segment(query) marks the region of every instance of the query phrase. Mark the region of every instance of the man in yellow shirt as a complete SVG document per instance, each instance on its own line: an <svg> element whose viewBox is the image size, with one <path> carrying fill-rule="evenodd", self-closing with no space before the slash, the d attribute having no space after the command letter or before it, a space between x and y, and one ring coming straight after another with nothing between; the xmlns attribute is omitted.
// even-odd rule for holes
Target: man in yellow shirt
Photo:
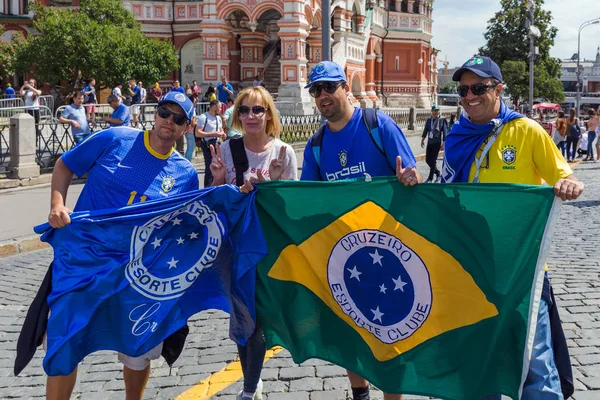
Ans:
<svg viewBox="0 0 600 400"><path fill-rule="evenodd" d="M459 82L458 92L464 112L447 136L442 174L442 182L507 183L541 185L544 181L553 186L555 194L563 200L572 200L578 198L584 190L584 184L574 176L573 172L549 136L539 124L509 109L501 102L502 76L499 66L488 57L474 56L455 72L453 80ZM563 400L563 395L554 353L549 316L550 289L546 274L544 285L544 294L541 299L536 330L528 375L523 387L521 400ZM501 399L498 394L485 399Z"/></svg>

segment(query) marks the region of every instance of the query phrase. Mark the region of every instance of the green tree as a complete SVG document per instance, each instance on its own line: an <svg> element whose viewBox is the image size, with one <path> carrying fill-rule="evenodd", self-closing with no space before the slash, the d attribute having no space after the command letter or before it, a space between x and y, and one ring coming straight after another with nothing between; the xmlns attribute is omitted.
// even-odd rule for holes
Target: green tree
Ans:
<svg viewBox="0 0 600 400"><path fill-rule="evenodd" d="M528 88L529 60L529 38L526 22L529 18L529 12L526 7L527 0L501 0L501 11L497 12L493 18L489 20L487 30L484 36L487 41L486 45L479 49L480 54L491 57L503 68L503 77L508 87L507 91L517 100L528 97L528 89L523 93L523 81ZM560 60L550 57L550 50L553 46L558 29L552 25L552 17L551 12L543 8L544 0L534 0L534 22L541 32L541 37L534 40L540 54L535 57L534 72L534 97L544 98L550 101L559 103L565 100L560 79ZM516 73L523 72L522 76ZM515 63L505 63L510 61ZM504 68L509 68L505 72Z"/></svg>
<svg viewBox="0 0 600 400"><path fill-rule="evenodd" d="M75 86L82 78L94 77L99 88L111 87L132 77L147 82L157 81L178 67L177 55L172 45L167 41L148 38L141 32L140 25L129 11L125 9L119 0L82 0L79 10L60 9L35 5L33 24L39 35L31 35L25 40L15 46L17 72L34 72L39 81L56 82L63 80L69 81Z"/></svg>
<svg viewBox="0 0 600 400"><path fill-rule="evenodd" d="M0 79L9 80L14 75L15 71L15 43L22 39L22 35L18 34L13 36L11 44L0 39ZM0 28L0 36L4 34L5 30L1 25Z"/></svg>
<svg viewBox="0 0 600 400"><path fill-rule="evenodd" d="M457 92L458 82L449 82L440 88L440 93L445 94L456 94Z"/></svg>

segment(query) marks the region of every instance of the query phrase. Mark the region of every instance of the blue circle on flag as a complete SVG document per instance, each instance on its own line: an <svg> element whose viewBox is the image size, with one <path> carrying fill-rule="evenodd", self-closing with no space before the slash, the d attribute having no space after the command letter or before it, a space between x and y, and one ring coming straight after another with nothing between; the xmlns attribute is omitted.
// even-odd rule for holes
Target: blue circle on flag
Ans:
<svg viewBox="0 0 600 400"><path fill-rule="evenodd" d="M399 258L390 251L379 247L363 247L349 257L344 266L344 281L350 296L363 315L367 317L370 322L385 326L393 325L403 320L410 313L415 301L415 290L413 282Z"/></svg>
<svg viewBox="0 0 600 400"><path fill-rule="evenodd" d="M206 244L206 239L208 234L207 227L199 224L197 218L187 213L181 213L166 223L159 229L154 229L143 246L143 250L142 260L144 265L149 266L153 266L148 271L157 278L167 279L182 273L198 262L199 257Z"/></svg>

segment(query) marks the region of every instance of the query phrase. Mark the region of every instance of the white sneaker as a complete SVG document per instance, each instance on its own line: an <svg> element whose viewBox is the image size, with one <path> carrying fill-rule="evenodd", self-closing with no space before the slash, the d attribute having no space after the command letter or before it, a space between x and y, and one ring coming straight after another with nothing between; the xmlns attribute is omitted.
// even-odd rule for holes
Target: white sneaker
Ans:
<svg viewBox="0 0 600 400"><path fill-rule="evenodd" d="M236 400L263 400L262 392L263 386L263 384L262 379L260 379L255 392L253 396L251 396L245 395L243 390L239 391L236 397Z"/></svg>

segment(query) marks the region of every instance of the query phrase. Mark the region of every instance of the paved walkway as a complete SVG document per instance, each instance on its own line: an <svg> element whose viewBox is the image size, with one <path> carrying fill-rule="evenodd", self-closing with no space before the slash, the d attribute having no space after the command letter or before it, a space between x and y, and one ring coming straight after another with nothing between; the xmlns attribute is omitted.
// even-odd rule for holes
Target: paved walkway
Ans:
<svg viewBox="0 0 600 400"><path fill-rule="evenodd" d="M586 184L586 191L580 200L563 205L548 263L570 347L576 382L575 400L600 399L600 279L600 256L598 250L600 230L600 164L582 164L576 167L576 173ZM213 390L223 389L210 398L233 399L241 386L240 380L229 386L227 381L239 375L239 367L229 364L236 360L236 347L228 338L228 321L225 313L208 311L196 315L190 322L191 332L184 352L171 371L162 359L152 363L152 375L144 399L198 399L197 394L206 390L208 384ZM51 249L0 259L0 398L30 399L43 397L45 392L45 377L41 368L42 350L37 351L35 358L19 377L12 376L16 342L25 313L52 256ZM349 387L344 371L340 368L318 360L311 360L299 365L294 364L287 351L282 351L266 362L262 375L267 400L291 400L344 399ZM81 365L74 399L124 399L121 365L114 352L99 352L87 357ZM426 166L421 161L419 168L423 174ZM381 399L381 393L376 392L372 398ZM408 400L420 397L404 396Z"/></svg>

